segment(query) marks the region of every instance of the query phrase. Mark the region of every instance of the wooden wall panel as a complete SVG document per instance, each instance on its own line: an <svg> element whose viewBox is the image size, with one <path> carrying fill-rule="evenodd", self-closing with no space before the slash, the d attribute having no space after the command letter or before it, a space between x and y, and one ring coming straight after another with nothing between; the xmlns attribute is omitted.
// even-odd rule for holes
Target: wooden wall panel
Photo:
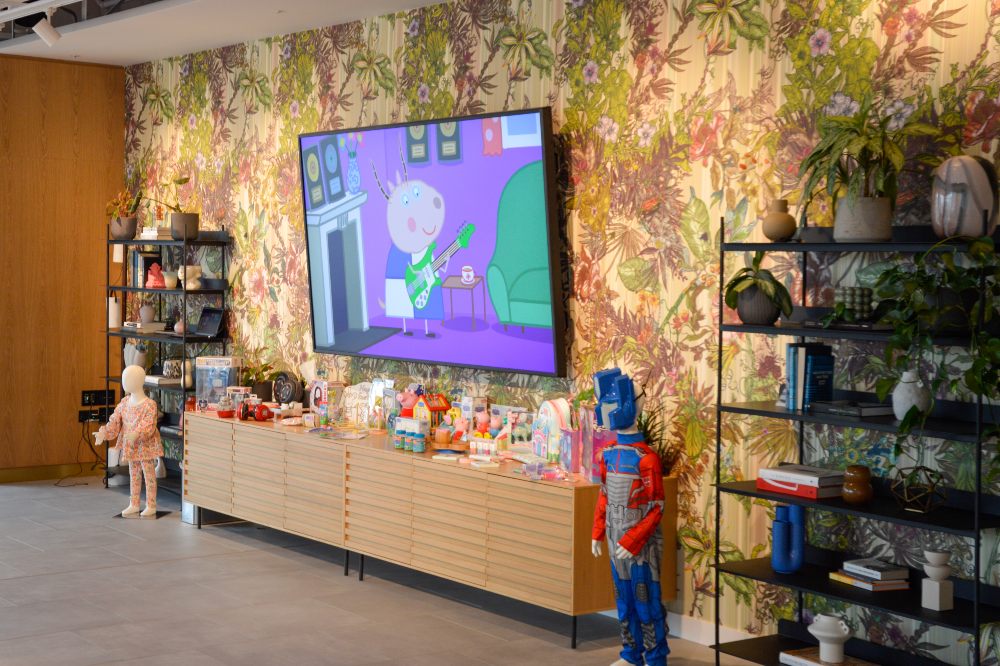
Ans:
<svg viewBox="0 0 1000 666"><path fill-rule="evenodd" d="M73 463L78 460L80 390L104 387L105 311L105 204L124 183L124 69L112 67L0 56L0 270L4 287L0 311L0 469ZM89 450L84 450L82 460L92 460Z"/></svg>

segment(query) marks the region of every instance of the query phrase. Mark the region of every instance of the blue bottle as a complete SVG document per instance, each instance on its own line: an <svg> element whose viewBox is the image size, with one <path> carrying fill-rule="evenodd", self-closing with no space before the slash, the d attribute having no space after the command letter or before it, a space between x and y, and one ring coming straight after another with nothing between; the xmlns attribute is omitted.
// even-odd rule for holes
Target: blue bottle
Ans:
<svg viewBox="0 0 1000 666"><path fill-rule="evenodd" d="M805 539L805 530L804 509L800 506L777 505L775 509L775 518L772 524L772 568L776 573L787 574L795 573L801 568L804 561Z"/></svg>

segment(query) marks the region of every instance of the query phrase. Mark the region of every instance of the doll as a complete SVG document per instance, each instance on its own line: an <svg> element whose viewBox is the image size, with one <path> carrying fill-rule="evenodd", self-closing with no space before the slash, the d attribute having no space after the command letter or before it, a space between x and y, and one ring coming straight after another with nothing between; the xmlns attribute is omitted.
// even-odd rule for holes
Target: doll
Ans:
<svg viewBox="0 0 1000 666"><path fill-rule="evenodd" d="M398 393L396 400L401 404L401 410L399 416L406 418L413 418L413 408L419 397L418 393L411 386Z"/></svg>
<svg viewBox="0 0 1000 666"><path fill-rule="evenodd" d="M145 371L139 366L133 365L125 368L122 374L123 391L129 394L120 401L107 424L101 427L95 435L97 445L109 440L120 438L114 450L121 449L121 460L128 463L130 476L130 504L120 513L125 518L138 513L141 517L156 517L157 482L155 472L155 463L164 453L157 424L158 410L156 402L144 394ZM146 489L146 508L140 512L139 508L141 487L144 478Z"/></svg>
<svg viewBox="0 0 1000 666"><path fill-rule="evenodd" d="M490 423L490 417L484 408L480 407L475 413L475 418L476 426L475 428L476 436L482 438L492 438L489 431Z"/></svg>
<svg viewBox="0 0 1000 666"><path fill-rule="evenodd" d="M470 423L467 418L460 416L454 420L454 426L455 430L453 436L453 441L457 442L465 440L468 432Z"/></svg>
<svg viewBox="0 0 1000 666"><path fill-rule="evenodd" d="M643 436L635 424L642 407L642 396L636 397L632 380L617 368L599 372L594 377L597 423L616 432L618 443L603 450L600 460L601 488L596 507L592 535L592 552L595 557L602 555L602 542L607 539L623 647L620 659L611 666L641 665L666 666L669 649L666 638L666 613L661 601L660 580L660 564L663 547L660 523L665 508L660 457L643 440Z"/></svg>

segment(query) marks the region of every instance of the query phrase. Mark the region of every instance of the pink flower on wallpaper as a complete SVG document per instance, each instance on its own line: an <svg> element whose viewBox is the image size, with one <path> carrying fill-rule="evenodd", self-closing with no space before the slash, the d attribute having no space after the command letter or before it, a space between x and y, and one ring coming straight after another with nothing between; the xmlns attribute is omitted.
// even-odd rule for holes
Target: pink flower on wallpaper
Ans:
<svg viewBox="0 0 1000 666"><path fill-rule="evenodd" d="M429 100L430 93L429 88L427 84L421 84L418 88L417 94L418 100L421 104L426 104Z"/></svg>
<svg viewBox="0 0 1000 666"><path fill-rule="evenodd" d="M609 143L613 143L617 141L619 130L619 124L607 115L602 115L597 124L597 133L603 140Z"/></svg>
<svg viewBox="0 0 1000 666"><path fill-rule="evenodd" d="M248 299L252 301L262 301L269 295L265 271L260 266L253 266L245 271L243 275L243 285L245 293Z"/></svg>
<svg viewBox="0 0 1000 666"><path fill-rule="evenodd" d="M656 131L655 127L648 122L644 122L639 128L637 132L638 144L639 148L647 148L651 143Z"/></svg>
<svg viewBox="0 0 1000 666"><path fill-rule="evenodd" d="M982 91L975 91L968 96L965 107L966 124L963 133L963 143L967 146L973 147L980 144L985 152L990 153L992 140L1000 133L1000 100L986 97Z"/></svg>
<svg viewBox="0 0 1000 666"><path fill-rule="evenodd" d="M592 59L583 66L583 81L587 84L594 84L599 80L598 73L598 66Z"/></svg>
<svg viewBox="0 0 1000 666"><path fill-rule="evenodd" d="M831 50L832 35L826 28L818 28L809 39L809 44L812 56L815 57L828 55Z"/></svg>
<svg viewBox="0 0 1000 666"><path fill-rule="evenodd" d="M702 160L703 166L707 166L709 157L716 150L718 143L718 134L725 121L721 114L714 114L711 121L707 122L704 117L698 116L693 120L691 128L691 140L690 157L692 161Z"/></svg>
<svg viewBox="0 0 1000 666"><path fill-rule="evenodd" d="M991 0L990 15L991 17L1000 14L1000 0Z"/></svg>
<svg viewBox="0 0 1000 666"><path fill-rule="evenodd" d="M908 42L913 42L917 40L920 35L920 31L914 28L910 28L905 31L904 35L904 39Z"/></svg>
<svg viewBox="0 0 1000 666"><path fill-rule="evenodd" d="M195 114L191 113L188 118L188 124L189 128L194 129L196 126L197 122L197 118Z"/></svg>
<svg viewBox="0 0 1000 666"><path fill-rule="evenodd" d="M919 23L923 19L923 15L916 7L912 6L904 10L903 19L907 24L912 25Z"/></svg>
<svg viewBox="0 0 1000 666"><path fill-rule="evenodd" d="M292 118L298 118L300 113L300 108L298 100L293 100L289 106L289 111Z"/></svg>

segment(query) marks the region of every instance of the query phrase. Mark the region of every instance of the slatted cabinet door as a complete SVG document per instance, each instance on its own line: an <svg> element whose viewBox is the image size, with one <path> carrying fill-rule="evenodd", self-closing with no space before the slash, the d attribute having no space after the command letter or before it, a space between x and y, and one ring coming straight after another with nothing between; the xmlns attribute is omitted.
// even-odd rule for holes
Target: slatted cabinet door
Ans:
<svg viewBox="0 0 1000 666"><path fill-rule="evenodd" d="M246 520L277 529L284 529L285 500L284 496L285 482L285 436L281 433L251 425L235 424L234 438L233 515Z"/></svg>
<svg viewBox="0 0 1000 666"><path fill-rule="evenodd" d="M233 427L231 423L203 417L189 417L184 420L184 449L183 456L184 482L183 491L185 500L195 505L229 515L233 513L233 472L234 466Z"/></svg>
<svg viewBox="0 0 1000 666"><path fill-rule="evenodd" d="M415 568L482 587L486 584L486 508L483 501L487 488L486 474L414 458L413 465L413 533L410 565Z"/></svg>
<svg viewBox="0 0 1000 666"><path fill-rule="evenodd" d="M572 611L573 537L573 490L490 474L487 492L487 575L486 588L491 591L555 610L568 613Z"/></svg>
<svg viewBox="0 0 1000 666"><path fill-rule="evenodd" d="M284 529L331 545L344 546L344 444L305 435L289 435L286 439L285 478L285 502Z"/></svg>
<svg viewBox="0 0 1000 666"><path fill-rule="evenodd" d="M348 444L345 459L345 547L349 550L371 555L388 561L409 565L412 540L412 480L413 460L393 452L378 451Z"/></svg>

